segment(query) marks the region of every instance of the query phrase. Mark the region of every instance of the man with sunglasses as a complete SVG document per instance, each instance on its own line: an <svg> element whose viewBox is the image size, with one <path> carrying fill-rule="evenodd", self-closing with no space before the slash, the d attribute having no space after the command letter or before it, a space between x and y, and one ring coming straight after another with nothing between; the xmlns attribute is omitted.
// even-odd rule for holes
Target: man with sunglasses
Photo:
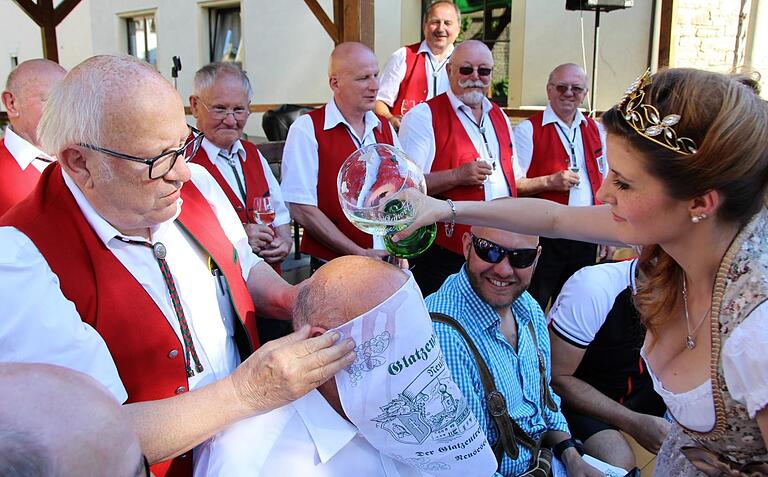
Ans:
<svg viewBox="0 0 768 477"><path fill-rule="evenodd" d="M450 88L445 66L450 58L454 48L454 43L460 31L461 19L459 7L450 0L441 0L431 3L424 15L422 29L424 38L422 42L404 46L394 52L382 69L380 87L375 108L376 113L388 119L395 128L399 128L403 115L417 104L443 93Z"/></svg>
<svg viewBox="0 0 768 477"><path fill-rule="evenodd" d="M450 276L438 291L426 298L428 311L452 318L463 331L444 322L434 322L434 330L453 376L485 433L499 460L498 474L505 477L522 475L537 462L534 458L536 443L543 447L554 447L554 453L565 465L570 477L604 475L583 461L571 437L557 397L550 388L550 347L545 316L535 300L526 292L540 252L538 238L490 228L474 227L461 237L466 262L458 273ZM496 391L504 397L506 411L489 410L489 396L478 363L480 358L489 371ZM501 436L510 435L499 428L498 420L491 417L491 411L518 425L517 438L522 440L524 432L534 444L529 447L521 442L511 447ZM465 338L469 339L480 354L476 356Z"/></svg>
<svg viewBox="0 0 768 477"><path fill-rule="evenodd" d="M194 94L189 97L190 107L198 128L204 135L201 146L192 161L205 167L221 187L243 223L253 251L273 266L279 266L291 250L291 235L289 211L283 201L279 184L266 161L254 144L241 138L250 114L249 108L252 95L252 86L246 73L235 62L209 63L196 72L193 83ZM259 223L255 218L254 199L269 198L275 214L272 225Z"/></svg>
<svg viewBox="0 0 768 477"><path fill-rule="evenodd" d="M515 172L519 196L534 196L573 206L586 206L595 204L596 193L607 170L604 153L605 145L604 135L594 120L583 115L578 108L584 100L588 91L586 73L579 65L568 63L556 67L549 75L546 88L548 104L545 110L520 123L515 129ZM584 266L595 263L597 255L597 245L572 240L541 238L542 256L529 290L544 310L555 299L566 280L575 272Z"/></svg>
<svg viewBox="0 0 768 477"><path fill-rule="evenodd" d="M48 97L39 128L42 146L58 158L56 164L46 169L32 194L0 218L0 299L4 314L0 335L0 361L44 362L81 370L106 386L123 405L157 476L192 476L192 449L234 421L278 407L310 391L350 362L352 342L333 343L339 336L310 337L308 328L259 347L255 321L256 310L266 316L289 319L296 292L251 250L245 231L224 193L203 167L187 163L201 145L202 134L186 125L182 101L175 89L151 66L133 57L104 55L91 58L72 69Z"/></svg>
<svg viewBox="0 0 768 477"><path fill-rule="evenodd" d="M434 196L456 200L489 200L517 195L512 160L512 132L508 119L498 106L486 98L490 88L494 63L492 53L483 42L468 39L457 46L447 67L450 84L450 90L414 108L402 124L400 136L404 151L425 171L428 193ZM425 254L414 261L414 275L425 296L437 290L448 275L456 272L463 262L462 234L469 228L461 225L438 224L438 233L435 244Z"/></svg>

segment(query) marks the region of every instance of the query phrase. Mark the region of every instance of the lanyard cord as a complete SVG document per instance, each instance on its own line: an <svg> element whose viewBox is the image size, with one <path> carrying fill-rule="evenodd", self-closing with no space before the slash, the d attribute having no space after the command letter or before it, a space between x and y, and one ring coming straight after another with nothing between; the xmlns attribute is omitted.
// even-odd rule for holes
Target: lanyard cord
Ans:
<svg viewBox="0 0 768 477"><path fill-rule="evenodd" d="M471 116L466 113L462 108L458 110L476 127L478 131L481 135L488 155L493 163L493 167L495 170L495 165L494 156L491 151L485 132L486 130L484 126L485 115L481 116L481 119L479 123L474 120Z"/></svg>
<svg viewBox="0 0 768 477"><path fill-rule="evenodd" d="M568 142L570 150L568 161L568 167L572 169L577 169L578 167L575 151L575 140L577 129L574 128L572 138L569 139L566 133L559 123L555 122L555 125L560 132L563 138Z"/></svg>
<svg viewBox="0 0 768 477"><path fill-rule="evenodd" d="M445 66L450 59L451 55L450 55L436 68L431 58L430 54L425 52L427 59L432 69L433 83L432 97L438 96L437 89L437 80L439 73Z"/></svg>

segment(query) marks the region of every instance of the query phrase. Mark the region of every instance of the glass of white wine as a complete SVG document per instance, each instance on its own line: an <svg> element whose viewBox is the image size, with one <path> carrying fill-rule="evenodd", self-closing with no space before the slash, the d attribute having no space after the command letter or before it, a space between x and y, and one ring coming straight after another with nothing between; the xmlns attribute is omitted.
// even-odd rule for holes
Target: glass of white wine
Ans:
<svg viewBox="0 0 768 477"><path fill-rule="evenodd" d="M413 222L417 211L417 204L405 199L404 190L413 189L426 194L426 184L421 169L401 151L389 145L383 144L373 144L359 149L349 156L341 166L337 179L339 198L342 210L351 223L364 232L374 235L383 236L386 249L390 254L399 258L412 258L424 252L434 240L436 233L436 225L424 227L405 239L395 243L389 239L391 235L405 228Z"/></svg>
<svg viewBox="0 0 768 477"><path fill-rule="evenodd" d="M253 218L256 224L266 225L268 226L272 224L275 219L275 212L271 203L270 196L266 196L262 197L255 197L253 200L253 206L252 210Z"/></svg>

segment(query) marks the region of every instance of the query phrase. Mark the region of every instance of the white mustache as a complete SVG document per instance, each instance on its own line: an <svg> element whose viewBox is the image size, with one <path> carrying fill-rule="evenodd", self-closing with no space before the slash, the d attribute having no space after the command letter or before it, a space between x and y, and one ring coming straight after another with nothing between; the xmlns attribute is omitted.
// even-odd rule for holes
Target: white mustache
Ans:
<svg viewBox="0 0 768 477"><path fill-rule="evenodd" d="M458 83L460 87L465 88L475 87L478 88L485 88L489 86L489 84L485 83L481 80L468 80L464 81L459 81Z"/></svg>

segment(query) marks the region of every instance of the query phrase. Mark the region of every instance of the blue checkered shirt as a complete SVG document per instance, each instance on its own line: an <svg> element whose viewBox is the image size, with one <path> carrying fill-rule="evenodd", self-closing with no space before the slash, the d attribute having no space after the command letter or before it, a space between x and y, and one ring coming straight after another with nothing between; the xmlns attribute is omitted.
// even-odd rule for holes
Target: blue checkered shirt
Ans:
<svg viewBox="0 0 768 477"><path fill-rule="evenodd" d="M517 324L518 336L518 352L511 346L500 330L500 319L497 313L472 290L465 265L460 272L449 277L438 291L426 298L427 310L451 316L459 322L474 342L494 378L497 389L504 395L509 413L516 423L531 436L537 439L548 429L570 433L565 418L560 410L560 398L550 390L559 411L553 413L541 401L540 377L538 359L528 327L529 321L533 320L539 347L545 359L548 383L551 376L550 344L545 317L540 307L526 290L511 306ZM485 394L478 369L472 353L459 333L447 325L433 322L434 330L454 379L466 398L470 407L492 445L498 440L497 431L487 411ZM504 455L498 476L515 476L524 472L529 466L531 454L525 447L520 446L520 455L516 461Z"/></svg>

